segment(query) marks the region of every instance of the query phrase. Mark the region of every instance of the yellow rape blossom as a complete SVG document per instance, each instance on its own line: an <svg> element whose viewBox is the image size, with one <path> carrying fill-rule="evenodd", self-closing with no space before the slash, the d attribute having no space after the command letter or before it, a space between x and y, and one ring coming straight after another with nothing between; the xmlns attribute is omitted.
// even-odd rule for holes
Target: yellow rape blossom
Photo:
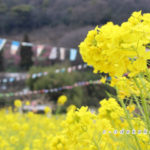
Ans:
<svg viewBox="0 0 150 150"><path fill-rule="evenodd" d="M22 106L22 104L21 100L17 99L14 101L14 105L18 108Z"/></svg>
<svg viewBox="0 0 150 150"><path fill-rule="evenodd" d="M63 95L61 95L58 99L57 101L58 105L64 105L67 100L67 96Z"/></svg>
<svg viewBox="0 0 150 150"><path fill-rule="evenodd" d="M44 111L46 114L51 112L51 111L50 107L46 106L44 110Z"/></svg>
<svg viewBox="0 0 150 150"><path fill-rule="evenodd" d="M108 22L105 26L104 24L101 28L97 27L93 30L89 31L84 41L79 45L80 51L81 54L83 59L88 65L92 65L94 68L94 72L100 72L109 73L110 76L113 77L115 76L118 77L122 76L124 73L129 72L131 73L131 76L134 76L140 72L142 72L146 70L147 66L147 61L150 57L150 52L146 52L146 45L150 43L150 23L148 20L150 19L150 15L146 14L141 15L141 11L137 12L134 12L128 20L128 21L123 23L119 26L120 25L115 25L111 22Z"/></svg>
<svg viewBox="0 0 150 150"><path fill-rule="evenodd" d="M102 77L100 81L101 83L105 83L106 81L106 77Z"/></svg>
<svg viewBox="0 0 150 150"><path fill-rule="evenodd" d="M69 105L67 108L67 110L68 112L72 110L75 111L76 110L76 106L72 104L73 105Z"/></svg>
<svg viewBox="0 0 150 150"><path fill-rule="evenodd" d="M30 105L30 101L27 101L26 100L25 105L29 106Z"/></svg>
<svg viewBox="0 0 150 150"><path fill-rule="evenodd" d="M134 111L135 109L135 105L132 104L132 105L127 106L127 109L130 113Z"/></svg>

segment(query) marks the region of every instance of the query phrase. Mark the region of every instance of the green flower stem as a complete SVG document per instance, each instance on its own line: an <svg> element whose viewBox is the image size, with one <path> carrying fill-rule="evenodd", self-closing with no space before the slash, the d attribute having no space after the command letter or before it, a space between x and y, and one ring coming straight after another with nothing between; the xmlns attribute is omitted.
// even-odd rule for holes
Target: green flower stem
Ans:
<svg viewBox="0 0 150 150"><path fill-rule="evenodd" d="M127 118L126 118L131 130L133 129L133 127L131 122L131 118L129 114L123 101L119 99L120 102L123 108ZM136 135L134 133L133 135L134 137L138 147L138 150L142 150L141 146L140 145L139 141Z"/></svg>
<svg viewBox="0 0 150 150"><path fill-rule="evenodd" d="M136 84L140 91L140 96L143 108L145 116L144 120L145 119L146 119L145 122L146 120L148 131L150 128L150 123L148 110L147 106L146 101L143 94L143 89L142 88L144 87L140 87L140 86L136 78L134 78L134 80ZM144 84L143 86L145 87ZM140 78L141 78L141 77L140 76Z"/></svg>
<svg viewBox="0 0 150 150"><path fill-rule="evenodd" d="M58 105L57 104L56 115L59 115L61 108L61 107L62 106Z"/></svg>
<svg viewBox="0 0 150 150"><path fill-rule="evenodd" d="M135 95L132 95L132 96L135 100L138 107L144 119L146 120L146 117L140 104L136 96L135 98Z"/></svg>

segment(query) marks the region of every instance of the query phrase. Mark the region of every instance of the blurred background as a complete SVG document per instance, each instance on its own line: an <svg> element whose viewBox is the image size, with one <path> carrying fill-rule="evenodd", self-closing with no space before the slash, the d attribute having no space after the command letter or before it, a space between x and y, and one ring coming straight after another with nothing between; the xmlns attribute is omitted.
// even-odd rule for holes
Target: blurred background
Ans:
<svg viewBox="0 0 150 150"><path fill-rule="evenodd" d="M97 82L102 76L106 76L109 81L108 75L104 74L94 74L91 66L88 66L83 62L79 52L78 46L85 38L89 30L94 29L97 25L100 26L112 20L115 24L120 24L124 21L126 21L133 11L137 11L141 10L145 13L150 11L150 0L122 0L124 1L116 0L0 0L0 106L2 107L11 105L15 99L20 99L24 101L28 100L41 105L45 104L54 107L59 96L63 94L67 96L68 100L63 109L72 104L76 105L78 108L82 105L87 105L90 107L97 107L100 100L107 97L107 91L115 95L116 93L113 88L105 84L100 84Z"/></svg>

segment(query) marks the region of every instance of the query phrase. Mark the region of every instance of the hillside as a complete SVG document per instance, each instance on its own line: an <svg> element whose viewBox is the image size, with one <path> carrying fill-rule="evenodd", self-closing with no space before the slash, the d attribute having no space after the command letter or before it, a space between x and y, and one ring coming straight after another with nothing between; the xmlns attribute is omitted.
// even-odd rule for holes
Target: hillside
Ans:
<svg viewBox="0 0 150 150"><path fill-rule="evenodd" d="M1 36L7 38L17 40L21 40L23 35L25 32L30 33L30 38L32 42L49 44L56 45L77 47L78 43L83 39L88 30L97 25L103 24L110 20L116 23L120 23L128 18L131 13L136 10L141 10L144 12L148 12L150 9L149 0L122 0L124 1L116 0L53 0L8 0L0 0L0 21L1 19L0 28L0 32Z"/></svg>

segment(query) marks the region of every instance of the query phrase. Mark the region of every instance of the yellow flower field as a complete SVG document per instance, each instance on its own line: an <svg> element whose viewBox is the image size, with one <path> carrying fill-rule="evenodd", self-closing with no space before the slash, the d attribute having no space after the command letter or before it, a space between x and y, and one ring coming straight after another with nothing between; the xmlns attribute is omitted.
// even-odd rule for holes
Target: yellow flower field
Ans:
<svg viewBox="0 0 150 150"><path fill-rule="evenodd" d="M82 107L76 110L72 107L66 115L53 115L49 116L46 111L45 115L40 115L29 112L26 114L22 114L18 112L13 113L10 108L7 111L3 109L0 113L1 116L0 121L0 149L3 150L97 150L104 149L108 150L137 149L136 140L135 142L134 136L136 135L140 145L143 150L149 149L150 146L148 146L149 138L148 134L144 134L145 124L139 117L133 117L134 107L132 106L128 106L128 110L130 107L130 118L132 122L133 128L129 127L123 108L119 106L115 99L111 98L108 100L104 100L100 102L101 106L98 111L98 113L91 113L88 109L88 107ZM132 134L135 129L136 133Z"/></svg>

